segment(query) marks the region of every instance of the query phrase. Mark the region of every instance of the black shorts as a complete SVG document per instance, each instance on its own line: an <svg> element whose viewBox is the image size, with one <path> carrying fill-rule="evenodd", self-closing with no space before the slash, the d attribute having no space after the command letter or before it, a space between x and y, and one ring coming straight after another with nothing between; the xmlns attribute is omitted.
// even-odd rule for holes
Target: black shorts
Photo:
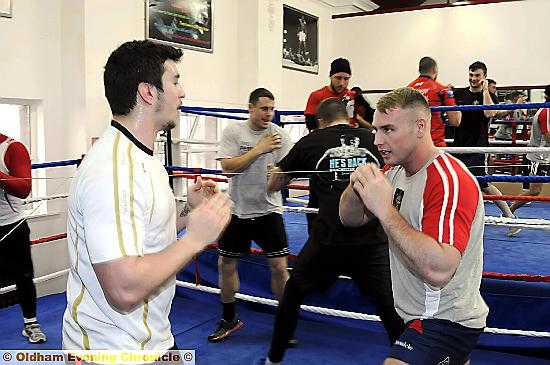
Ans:
<svg viewBox="0 0 550 365"><path fill-rule="evenodd" d="M305 293L316 291L323 292L330 288L340 275L350 276L359 289L362 295L368 298L376 305L393 305L388 246L385 241L378 244L356 246L346 245L324 245L308 240L302 249L295 261L290 275Z"/></svg>
<svg viewBox="0 0 550 365"><path fill-rule="evenodd" d="M529 171L531 175L538 176L550 176L550 164L545 164L537 162L529 161Z"/></svg>
<svg viewBox="0 0 550 365"><path fill-rule="evenodd" d="M463 365L469 358L470 354L474 349L483 330L465 327L459 324L445 320L433 319L426 319L424 320L414 320L408 323L405 331L393 345L390 351L389 357L397 359L413 365L431 364Z"/></svg>
<svg viewBox="0 0 550 365"><path fill-rule="evenodd" d="M487 176L487 171L486 167L487 165L486 154L458 154L454 156L464 163L468 168L471 173L475 176ZM480 181L476 179L481 189L488 188L488 183L484 181Z"/></svg>
<svg viewBox="0 0 550 365"><path fill-rule="evenodd" d="M0 239L6 235L7 235L1 243L0 241L0 272L7 274L20 275L29 275L33 276L33 265L31 256L30 239L30 230L26 221L0 226ZM13 228L14 230L10 233Z"/></svg>
<svg viewBox="0 0 550 365"><path fill-rule="evenodd" d="M271 213L264 216L242 219L233 214L231 220L228 226L218 241L219 244L218 251L221 256L233 258L243 257L249 255L252 240L261 247L265 255L270 258L287 256L289 252L286 233L281 213Z"/></svg>

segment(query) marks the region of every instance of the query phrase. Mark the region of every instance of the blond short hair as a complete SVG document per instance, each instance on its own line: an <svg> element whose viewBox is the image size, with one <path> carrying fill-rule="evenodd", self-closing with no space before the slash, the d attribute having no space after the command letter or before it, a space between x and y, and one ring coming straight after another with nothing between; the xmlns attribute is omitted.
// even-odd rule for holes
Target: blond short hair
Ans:
<svg viewBox="0 0 550 365"><path fill-rule="evenodd" d="M417 109L425 114L428 120L430 120L431 114L428 102L424 96L417 90L407 87L403 87L394 90L386 94L380 98L376 105L377 112L387 113L389 110L398 108L405 109Z"/></svg>

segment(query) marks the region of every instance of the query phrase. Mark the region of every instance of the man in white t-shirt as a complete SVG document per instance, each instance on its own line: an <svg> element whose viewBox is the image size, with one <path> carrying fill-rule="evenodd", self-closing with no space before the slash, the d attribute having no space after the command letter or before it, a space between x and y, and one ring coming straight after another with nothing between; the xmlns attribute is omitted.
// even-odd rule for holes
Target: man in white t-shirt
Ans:
<svg viewBox="0 0 550 365"><path fill-rule="evenodd" d="M105 93L113 115L113 121L83 160L73 180L68 201L68 245L70 268L67 285L67 306L63 320L63 350L147 350L164 351L177 348L172 334L168 316L175 291L175 276L193 257L218 238L230 219L231 199L225 194L220 192L215 183L198 180L188 193L188 202L177 207L174 195L169 185L167 172L153 155L154 142L159 131L173 128L179 118L179 107L185 94L179 82L179 72L176 64L182 56L182 50L148 41L131 41L123 44L110 55L104 70ZM187 230L181 239L177 239L177 232L186 226Z"/></svg>

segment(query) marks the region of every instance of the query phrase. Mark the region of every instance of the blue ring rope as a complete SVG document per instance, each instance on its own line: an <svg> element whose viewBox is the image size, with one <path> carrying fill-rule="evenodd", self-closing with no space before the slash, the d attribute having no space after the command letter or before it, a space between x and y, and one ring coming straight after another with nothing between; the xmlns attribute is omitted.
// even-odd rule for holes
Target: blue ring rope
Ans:
<svg viewBox="0 0 550 365"><path fill-rule="evenodd" d="M550 102L544 103L533 103L511 104L472 105L448 106L431 107L431 111L469 111L492 110L504 110L527 109L550 108ZM234 116L227 114L219 114L221 113L236 113L245 114L249 111L245 109L225 108L195 107L183 106L178 109L183 112L201 115L240 120L246 120L247 117ZM279 120L282 115L303 115L303 111L282 110L274 112L276 115L275 120ZM515 123L527 124L530 122L518 122Z"/></svg>
<svg viewBox="0 0 550 365"><path fill-rule="evenodd" d="M31 167L33 169L47 168L52 167L56 167L72 165L78 165L81 161L81 159L73 159L75 160L70 160L58 161L42 163L32 164Z"/></svg>

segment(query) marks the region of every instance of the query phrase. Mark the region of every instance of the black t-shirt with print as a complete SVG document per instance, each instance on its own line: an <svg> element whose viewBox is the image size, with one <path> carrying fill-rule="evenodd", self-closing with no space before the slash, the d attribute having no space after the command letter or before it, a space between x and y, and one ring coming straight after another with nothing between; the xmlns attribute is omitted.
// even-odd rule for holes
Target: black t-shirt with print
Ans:
<svg viewBox="0 0 550 365"><path fill-rule="evenodd" d="M477 110L475 111L463 111L462 114L461 123L455 130L453 147L485 147L489 146L488 139L488 128L490 119L486 117L482 110ZM471 92L468 88L457 90L454 95L455 99L457 105L483 105L483 92Z"/></svg>
<svg viewBox="0 0 550 365"><path fill-rule="evenodd" d="M310 176L310 191L319 196L319 213L312 224L310 239L322 244L333 245L369 245L388 241L380 223L376 219L361 227L346 227L342 225L339 216L339 202L341 194L349 184L349 177L356 167L363 163L372 162L382 166L384 162L374 144L374 136L371 131L364 129L359 129L343 124L338 124L327 128L321 129L307 135L297 142L290 151L277 165L284 171L318 171ZM291 174L292 177L298 177L298 174Z"/></svg>

